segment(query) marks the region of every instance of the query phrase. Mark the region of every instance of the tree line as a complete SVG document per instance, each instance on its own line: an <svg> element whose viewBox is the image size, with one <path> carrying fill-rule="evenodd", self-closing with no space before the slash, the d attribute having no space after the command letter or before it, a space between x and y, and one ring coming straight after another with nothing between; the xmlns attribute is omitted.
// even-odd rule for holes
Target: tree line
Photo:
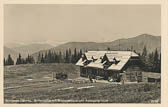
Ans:
<svg viewBox="0 0 168 107"><path fill-rule="evenodd" d="M33 57L28 54L28 55L26 58L22 58L20 52L19 55L16 61L16 65L23 64L31 64L35 63L35 61ZM10 54L9 54L7 59L4 58L4 66L10 65L14 65L14 61L11 56Z"/></svg>
<svg viewBox="0 0 168 107"><path fill-rule="evenodd" d="M66 51L64 52L59 51L59 52L52 51L50 50L44 53L39 53L37 59L36 63L72 63L74 64L80 59L83 52L82 53L82 49L78 50L78 52L76 48L75 48L72 53L71 49L66 49ZM142 61L142 66L145 68L143 69L149 71L154 72L161 72L161 53L158 52L157 47L154 52L149 53L147 50L146 46L144 46L142 53L137 53L134 49L134 52L138 54L140 57L141 63ZM28 54L27 58L25 58L25 59L21 57L21 55L20 53L16 61L16 65L21 64L31 64L35 63L35 61L33 57ZM4 65L14 65L14 62L10 55L11 54L9 54L7 59L4 58ZM110 50L109 47L108 50ZM133 49L132 47L131 51ZM87 51L86 49L85 51Z"/></svg>
<svg viewBox="0 0 168 107"><path fill-rule="evenodd" d="M65 49L67 50L63 53L61 51L57 52L49 50L49 51L44 54L43 53L39 53L37 61L37 63L71 63L75 64L80 58L82 54L82 50L80 48L80 51L77 51L76 47L73 52L72 52L70 48L69 49Z"/></svg>
<svg viewBox="0 0 168 107"><path fill-rule="evenodd" d="M72 53L71 49L66 49L66 51L64 52L60 52L62 51L57 52L49 50L50 51L45 52L45 54L41 53L38 54L38 57L36 63L35 61L33 57L34 56L30 56L28 53L28 55L26 58L22 58L21 54L19 53L18 57L16 61L16 65L21 64L27 64L42 63L71 63L75 64L80 58L82 54L82 50L81 48L78 52L77 49L75 48ZM5 67L7 65L14 65L14 61L11 56L10 54L9 54L7 59L4 58L4 63Z"/></svg>
<svg viewBox="0 0 168 107"><path fill-rule="evenodd" d="M14 62L10 54L9 54L7 59L4 58L4 66L9 65L14 65Z"/></svg>
<svg viewBox="0 0 168 107"><path fill-rule="evenodd" d="M161 53L158 52L157 47L154 52L149 53L148 54L147 49L145 45L142 52L142 54L140 54L140 58L141 60L144 64L144 65L148 71L153 72L161 73Z"/></svg>

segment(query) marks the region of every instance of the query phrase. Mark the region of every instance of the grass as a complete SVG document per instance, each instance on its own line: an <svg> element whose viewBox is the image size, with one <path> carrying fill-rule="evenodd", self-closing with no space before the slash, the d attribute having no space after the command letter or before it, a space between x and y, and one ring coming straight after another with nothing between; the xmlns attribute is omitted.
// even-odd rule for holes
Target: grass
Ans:
<svg viewBox="0 0 168 107"><path fill-rule="evenodd" d="M76 66L71 64L41 64L33 65L29 64L31 65L19 65L15 66L5 67L4 78L4 87L13 87L17 86L30 85L24 87L9 89L4 89L4 95L5 103L57 103L68 102L75 103L73 102L80 103L85 103L83 102L90 103L97 103L101 102L106 103L147 103L160 102L161 95L160 84L152 83L144 83L132 84L118 85L103 83L91 83L87 80L85 80L85 82L80 83L69 80L62 81L54 80L56 81L47 82L52 78L43 78L46 77L51 77L52 75L52 71L57 72L63 72L68 73L68 78L73 79L78 78L79 76L79 67ZM80 87L85 87L88 86L93 86L92 88L88 88L78 89ZM30 79L30 78L34 80L29 81L26 79ZM74 87L69 89L68 88L68 87ZM37 84L38 85L33 85L33 84Z"/></svg>

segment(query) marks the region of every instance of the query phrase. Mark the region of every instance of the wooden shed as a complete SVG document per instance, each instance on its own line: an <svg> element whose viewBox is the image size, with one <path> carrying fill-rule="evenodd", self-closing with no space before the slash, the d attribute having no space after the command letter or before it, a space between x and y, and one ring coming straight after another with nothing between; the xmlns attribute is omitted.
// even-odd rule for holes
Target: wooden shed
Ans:
<svg viewBox="0 0 168 107"><path fill-rule="evenodd" d="M142 72L142 81L145 82L161 82L161 74L160 73L148 72Z"/></svg>

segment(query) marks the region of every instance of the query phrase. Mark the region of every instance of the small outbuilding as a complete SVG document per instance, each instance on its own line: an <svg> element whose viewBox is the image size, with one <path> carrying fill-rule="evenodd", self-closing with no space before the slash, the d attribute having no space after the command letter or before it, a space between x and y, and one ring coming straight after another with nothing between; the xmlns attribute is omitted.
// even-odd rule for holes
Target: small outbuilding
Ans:
<svg viewBox="0 0 168 107"><path fill-rule="evenodd" d="M161 82L161 74L160 73L148 72L142 72L142 81L147 82Z"/></svg>

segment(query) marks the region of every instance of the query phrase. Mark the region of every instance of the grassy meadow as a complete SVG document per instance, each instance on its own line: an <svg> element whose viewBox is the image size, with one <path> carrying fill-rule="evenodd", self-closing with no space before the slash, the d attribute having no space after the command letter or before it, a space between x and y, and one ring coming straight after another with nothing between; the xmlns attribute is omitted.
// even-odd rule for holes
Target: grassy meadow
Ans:
<svg viewBox="0 0 168 107"><path fill-rule="evenodd" d="M79 67L72 64L26 64L26 65L4 66L4 99L5 103L85 103L122 103L160 103L161 94L161 90L160 83L139 83L119 85L120 84L113 84L98 82L94 83L90 83L88 79L81 79L80 76ZM64 72L68 74L68 79L64 80L56 80L52 81L52 72Z"/></svg>

